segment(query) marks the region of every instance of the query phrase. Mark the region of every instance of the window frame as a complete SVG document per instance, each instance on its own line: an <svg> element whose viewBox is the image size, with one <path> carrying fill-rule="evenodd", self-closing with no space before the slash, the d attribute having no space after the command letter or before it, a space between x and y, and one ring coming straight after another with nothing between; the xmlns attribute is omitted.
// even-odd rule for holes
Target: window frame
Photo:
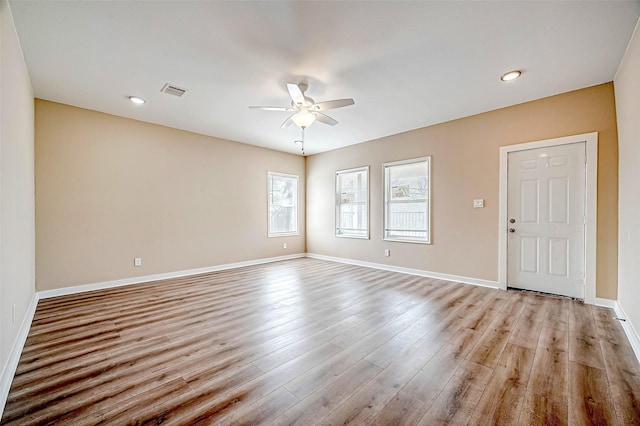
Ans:
<svg viewBox="0 0 640 426"><path fill-rule="evenodd" d="M382 167L383 179L383 218L382 222L383 227L382 232L384 241L401 242L423 244L432 244L431 231L431 208L432 188L431 169L432 167L431 156L425 156L416 158L383 163ZM389 208L392 203L389 199L390 189L389 175L392 168L396 166L400 166L420 163L425 163L427 170L426 176L427 180L427 198L423 200L426 205L426 224L427 228L425 237L406 237L389 235Z"/></svg>
<svg viewBox="0 0 640 426"><path fill-rule="evenodd" d="M359 167L341 170L336 171L335 176L335 236L341 238L370 239L370 167L368 166ZM357 173L365 171L366 173L366 180L365 184L366 190L366 198L363 202L343 203L341 200L341 194L340 177L350 173ZM365 214L366 220L366 225L365 234L361 235L354 233L345 232L341 225L341 206L348 204L353 205L365 205L366 210Z"/></svg>
<svg viewBox="0 0 640 426"><path fill-rule="evenodd" d="M268 236L269 238L289 236L295 236L299 235L299 176L290 174L268 171L267 178L267 224ZM274 176L284 178L295 179L295 193L293 198L295 213L295 230L283 232L273 232L271 228L272 196L272 184Z"/></svg>

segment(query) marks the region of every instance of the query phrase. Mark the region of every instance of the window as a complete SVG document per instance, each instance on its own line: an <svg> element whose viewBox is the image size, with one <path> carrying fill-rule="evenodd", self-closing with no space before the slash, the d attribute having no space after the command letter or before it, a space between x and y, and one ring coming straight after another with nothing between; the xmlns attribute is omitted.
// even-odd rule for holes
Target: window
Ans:
<svg viewBox="0 0 640 426"><path fill-rule="evenodd" d="M268 236L273 237L298 234L297 210L298 198L298 176L268 172L268 193L269 213Z"/></svg>
<svg viewBox="0 0 640 426"><path fill-rule="evenodd" d="M336 171L336 236L359 238L369 238L368 217L368 178L369 166L360 168L340 171Z"/></svg>
<svg viewBox="0 0 640 426"><path fill-rule="evenodd" d="M384 172L384 240L390 240L424 243L430 243L430 157L414 159L383 164Z"/></svg>

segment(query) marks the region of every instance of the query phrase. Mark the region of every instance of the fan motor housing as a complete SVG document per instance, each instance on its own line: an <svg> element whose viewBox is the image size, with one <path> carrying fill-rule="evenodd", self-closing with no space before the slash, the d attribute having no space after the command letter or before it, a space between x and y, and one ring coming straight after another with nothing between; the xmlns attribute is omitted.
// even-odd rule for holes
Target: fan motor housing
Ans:
<svg viewBox="0 0 640 426"><path fill-rule="evenodd" d="M302 104L297 104L293 101L292 100L291 104L294 108L298 108L303 107L307 109L314 105L316 103L315 102L312 98L305 96L304 95L305 102Z"/></svg>

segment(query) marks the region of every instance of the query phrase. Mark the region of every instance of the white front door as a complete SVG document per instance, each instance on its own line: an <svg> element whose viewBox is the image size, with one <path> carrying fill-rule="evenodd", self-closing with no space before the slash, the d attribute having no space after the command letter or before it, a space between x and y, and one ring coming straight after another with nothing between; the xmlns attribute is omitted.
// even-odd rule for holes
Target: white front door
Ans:
<svg viewBox="0 0 640 426"><path fill-rule="evenodd" d="M507 286L567 296L581 299L585 298L585 224L586 168L586 143L580 142L508 153L507 216L508 239L507 244Z"/></svg>

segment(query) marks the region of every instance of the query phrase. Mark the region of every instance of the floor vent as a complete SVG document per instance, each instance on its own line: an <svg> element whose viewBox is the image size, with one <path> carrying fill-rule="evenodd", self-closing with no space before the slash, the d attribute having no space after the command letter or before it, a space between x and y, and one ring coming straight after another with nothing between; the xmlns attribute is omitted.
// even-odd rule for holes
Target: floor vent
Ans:
<svg viewBox="0 0 640 426"><path fill-rule="evenodd" d="M180 97L186 93L187 89L180 88L170 84L168 83L164 85L165 86L161 89L161 93L162 92L176 96Z"/></svg>

